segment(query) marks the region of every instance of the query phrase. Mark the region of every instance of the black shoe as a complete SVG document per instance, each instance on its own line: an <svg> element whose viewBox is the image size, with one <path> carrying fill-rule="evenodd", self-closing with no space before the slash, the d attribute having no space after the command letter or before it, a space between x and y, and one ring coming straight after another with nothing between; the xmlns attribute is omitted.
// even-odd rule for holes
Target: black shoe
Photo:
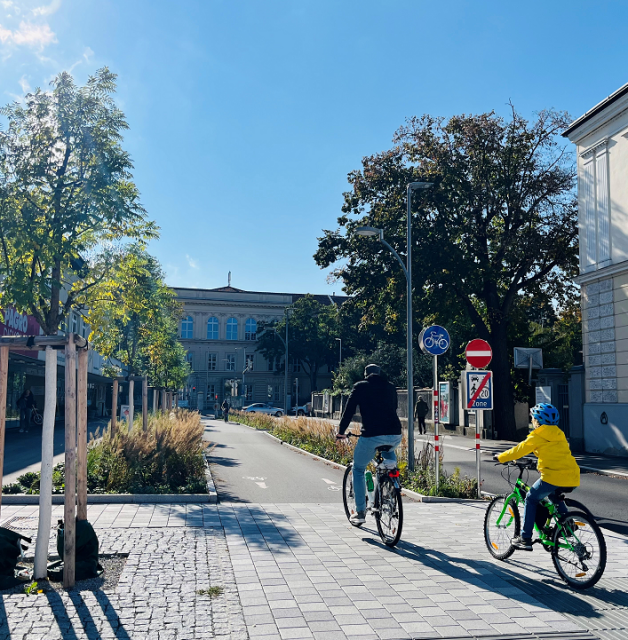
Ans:
<svg viewBox="0 0 628 640"><path fill-rule="evenodd" d="M520 550L531 551L533 550L532 541L531 539L527 539L520 537L522 536L518 536L511 539L511 545Z"/></svg>

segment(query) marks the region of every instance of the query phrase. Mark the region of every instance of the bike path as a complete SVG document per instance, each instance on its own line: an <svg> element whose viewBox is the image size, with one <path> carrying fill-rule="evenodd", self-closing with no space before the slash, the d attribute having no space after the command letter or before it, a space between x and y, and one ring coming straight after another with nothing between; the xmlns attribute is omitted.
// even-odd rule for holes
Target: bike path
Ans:
<svg viewBox="0 0 628 640"><path fill-rule="evenodd" d="M205 430L204 439L209 442L209 459L219 501L224 502L271 503L284 502L323 503L336 503L342 500L342 490L343 471L293 451L279 443L264 432L231 422L203 419Z"/></svg>

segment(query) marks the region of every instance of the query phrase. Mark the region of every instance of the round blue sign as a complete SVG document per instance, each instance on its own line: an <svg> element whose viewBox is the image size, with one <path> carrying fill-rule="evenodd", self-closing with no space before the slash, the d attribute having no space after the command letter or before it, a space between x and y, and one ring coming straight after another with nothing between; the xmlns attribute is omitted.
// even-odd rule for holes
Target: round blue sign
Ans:
<svg viewBox="0 0 628 640"><path fill-rule="evenodd" d="M419 337L419 346L423 352L435 356L439 356L445 353L448 349L450 345L450 336L445 328L437 325L433 325L423 330Z"/></svg>

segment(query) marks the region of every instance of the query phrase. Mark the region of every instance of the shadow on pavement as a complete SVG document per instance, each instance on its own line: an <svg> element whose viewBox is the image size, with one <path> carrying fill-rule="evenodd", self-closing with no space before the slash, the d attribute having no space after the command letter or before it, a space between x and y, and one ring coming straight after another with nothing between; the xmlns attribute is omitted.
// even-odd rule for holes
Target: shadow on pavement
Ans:
<svg viewBox="0 0 628 640"><path fill-rule="evenodd" d="M6 638L6 640L11 640L11 636L8 624L6 609L4 605L4 598L2 594L0 594L0 638Z"/></svg>
<svg viewBox="0 0 628 640"><path fill-rule="evenodd" d="M481 560L473 560L452 556L430 548L426 549L402 540L396 548L388 548L378 540L367 538L361 538L364 542L409 559L470 585L477 585L502 594L512 600L528 603L533 597L540 605L559 613L568 613L586 618L599 618L602 614L588 598L580 597L561 582L554 580L552 584L546 580L535 580L502 566ZM627 596L621 591L595 587L585 593L600 600L599 610L603 608L603 603L622 606L626 606ZM521 562L520 567L530 570L530 565ZM538 574L538 566L533 568Z"/></svg>
<svg viewBox="0 0 628 640"><path fill-rule="evenodd" d="M220 506L219 510L221 522L228 540L234 536L241 536L246 544L250 551L269 550L276 554L291 553L291 549L305 546L305 542L297 530L289 524L289 519L284 513L270 512L258 506L237 504L232 506Z"/></svg>

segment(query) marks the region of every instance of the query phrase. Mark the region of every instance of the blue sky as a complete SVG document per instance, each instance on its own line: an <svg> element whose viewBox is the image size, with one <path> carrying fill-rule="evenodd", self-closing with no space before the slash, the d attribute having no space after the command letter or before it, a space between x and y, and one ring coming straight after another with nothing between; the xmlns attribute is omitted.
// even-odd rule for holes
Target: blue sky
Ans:
<svg viewBox="0 0 628 640"><path fill-rule="evenodd" d="M30 88L45 87L58 71L71 69L78 83L105 64L119 76L118 100L131 126L124 143L135 163L135 177L146 209L161 228L161 239L150 247L165 267L170 285L209 287L224 286L231 270L233 286L249 290L340 293L341 283L329 284L312 258L322 228L335 228L350 171L360 167L361 157L389 148L394 131L410 116L425 113L444 116L493 110L506 114L508 99L526 116L547 106L569 111L575 118L628 81L626 69L628 5L624 2L528 2L350 0L0 0L0 87L3 103L22 97Z"/></svg>

